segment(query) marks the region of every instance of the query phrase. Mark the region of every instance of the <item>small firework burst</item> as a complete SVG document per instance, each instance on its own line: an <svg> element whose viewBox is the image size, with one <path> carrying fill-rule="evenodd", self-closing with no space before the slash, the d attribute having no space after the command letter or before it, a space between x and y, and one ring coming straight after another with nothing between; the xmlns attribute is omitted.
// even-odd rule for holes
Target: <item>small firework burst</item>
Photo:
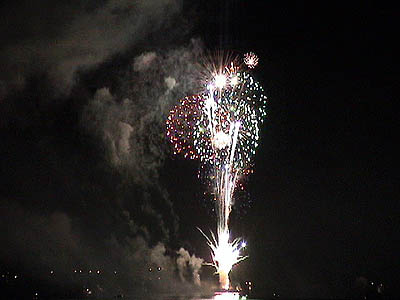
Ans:
<svg viewBox="0 0 400 300"><path fill-rule="evenodd" d="M258 57L255 53L251 52L244 54L244 62L250 69L255 68L258 64Z"/></svg>

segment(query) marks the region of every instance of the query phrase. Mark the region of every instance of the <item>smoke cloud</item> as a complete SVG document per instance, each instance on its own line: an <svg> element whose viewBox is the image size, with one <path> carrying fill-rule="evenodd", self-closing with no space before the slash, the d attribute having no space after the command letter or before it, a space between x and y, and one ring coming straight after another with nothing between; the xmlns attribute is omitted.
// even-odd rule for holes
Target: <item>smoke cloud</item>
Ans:
<svg viewBox="0 0 400 300"><path fill-rule="evenodd" d="M157 56L154 52L147 52L149 53L144 53L134 59L133 67L134 71L140 72L142 71L146 71L151 65L155 60Z"/></svg>
<svg viewBox="0 0 400 300"><path fill-rule="evenodd" d="M153 52L144 53L133 59L132 68L122 80L124 83L118 91L119 97L113 96L107 86L97 90L93 98L86 107L82 118L84 127L96 136L101 139L107 153L107 158L111 165L122 172L128 172L134 181L141 184L149 184L158 178L158 170L163 163L167 149L165 145L165 121L171 107L182 97L195 91L198 84L192 79L197 70L198 66L196 62L202 51L201 45L197 40L193 40L189 46L173 50L160 54ZM179 90L175 90L174 86L179 86Z"/></svg>
<svg viewBox="0 0 400 300"><path fill-rule="evenodd" d="M128 292L133 287L135 295L142 294L148 294L150 289L159 293L171 293L175 290L184 293L183 287L188 287L192 284L199 285L200 281L199 276L202 260L191 254L181 247L175 260L174 255L168 255L166 246L160 242L152 246L140 235L131 238L125 237L123 241L114 236L107 237L92 244L88 238L79 228L78 223L65 213L57 212L47 215L36 212L29 212L21 206L3 200L0 209L3 221L0 225L1 232L0 241L2 246L0 250L1 258L31 267L29 273L49 282L58 282L64 286L82 283L89 280L87 276L93 274L101 274L101 281L97 285L97 293L112 295L120 291ZM177 277L177 274L193 274L193 278L189 280L183 277ZM15 223L15 219L20 221Z"/></svg>
<svg viewBox="0 0 400 300"><path fill-rule="evenodd" d="M177 241L179 219L167 191L161 182L159 173L169 151L165 141L165 120L171 107L181 98L196 91L197 83L194 78L198 68L197 61L203 50L200 40L191 40L187 46L171 46L139 52L135 45L167 24L182 8L179 0L131 0L78 1L65 3L43 0L33 5L29 1L3 4L6 13L0 22L0 32L4 38L0 51L0 105L0 132L8 142L0 144L0 169L5 171L0 190L0 232L0 265L11 266L43 282L58 283L65 289L86 284L94 272L100 274L92 288L100 295L115 295L122 292L146 295L153 293L184 293L200 286L200 272L202 260L182 248L177 252L171 245ZM94 78L90 86L86 80L103 74L106 62L112 65L111 84L99 84ZM52 100L61 100L56 106Z"/></svg>
<svg viewBox="0 0 400 300"><path fill-rule="evenodd" d="M148 295L150 290L156 293L186 293L200 287L200 273L202 260L182 248L178 252L170 248L171 240L177 239L179 219L174 210L174 205L160 180L159 172L164 163L168 150L165 140L165 120L172 106L182 97L195 91L198 83L192 78L198 69L197 61L202 52L201 42L193 39L188 46L172 48L162 52L145 52L133 58L118 79L119 84L113 87L100 87L80 106L74 108L80 123L66 128L60 137L58 119L63 111L41 110L40 106L30 108L35 118L30 119L27 128L33 128L26 135L15 137L12 132L5 131L15 143L5 147L0 147L1 156L10 158L0 161L3 170L12 170L1 189L2 206L0 212L3 221L0 226L1 242L0 260L23 266L24 272L29 268L29 274L46 282L57 282L65 288L84 285L88 272L100 272L94 292L100 295L114 295L121 292L138 294ZM50 126L39 126L41 119L50 112L56 121ZM17 117L21 111L27 115L26 106L14 107ZM73 146L68 146L64 140L72 141ZM208 289L207 284L201 284L202 288ZM4 122L10 126L14 122Z"/></svg>
<svg viewBox="0 0 400 300"><path fill-rule="evenodd" d="M195 284L199 286L201 285L200 276L200 270L203 263L203 259L199 258L198 258L194 255L190 256L189 252L183 248L180 248L178 252L179 256L177 259L177 265L179 273L179 275L182 281L183 281L187 280L185 279L187 275L188 270L190 270L191 271L192 279Z"/></svg>
<svg viewBox="0 0 400 300"><path fill-rule="evenodd" d="M79 69L86 69L97 65L113 55L125 50L131 45L148 34L157 30L180 11L181 7L180 0L141 0L137 1L123 0L61 2L57 1L39 0L34 5L29 1L5 4L3 10L8 12L0 22L0 32L4 43L0 49L0 62L2 66L2 73L0 78L11 88L22 88L28 78L39 71L47 70L58 91L68 91L73 84L75 72ZM18 17L15 17L15 11L18 11Z"/></svg>

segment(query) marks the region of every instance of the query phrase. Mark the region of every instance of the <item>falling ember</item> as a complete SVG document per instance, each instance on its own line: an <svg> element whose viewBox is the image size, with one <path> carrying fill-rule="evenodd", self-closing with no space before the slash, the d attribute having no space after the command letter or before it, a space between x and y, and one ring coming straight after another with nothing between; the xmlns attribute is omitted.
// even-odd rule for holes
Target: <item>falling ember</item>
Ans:
<svg viewBox="0 0 400 300"><path fill-rule="evenodd" d="M249 169L258 144L260 126L265 116L266 98L263 88L253 78L248 72L241 71L231 62L228 67L220 66L219 70L226 70L211 77L204 92L198 95L184 98L170 113L167 120L167 136L174 147L174 154L178 153L190 159L200 159L202 171L207 172L208 179L211 184L216 203L217 219L217 235L211 234L211 239L201 231L206 238L211 251L212 261L209 265L213 266L218 274L221 287L227 291L230 287L229 274L233 266L246 258L240 254L246 243L239 238L231 240L229 228L229 218L233 202L232 197L240 179L250 173ZM245 55L245 63L250 68L256 67L259 58L251 52Z"/></svg>
<svg viewBox="0 0 400 300"><path fill-rule="evenodd" d="M258 64L258 58L256 54L252 52L251 52L244 54L244 62L250 69L255 68Z"/></svg>

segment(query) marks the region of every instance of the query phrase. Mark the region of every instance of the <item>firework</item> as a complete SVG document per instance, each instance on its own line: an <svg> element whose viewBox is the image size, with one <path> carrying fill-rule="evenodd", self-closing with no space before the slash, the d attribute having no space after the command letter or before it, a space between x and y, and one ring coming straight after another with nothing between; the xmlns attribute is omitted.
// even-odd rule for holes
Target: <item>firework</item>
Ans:
<svg viewBox="0 0 400 300"><path fill-rule="evenodd" d="M250 69L255 68L258 64L258 58L256 54L252 52L251 52L244 54L244 62Z"/></svg>
<svg viewBox="0 0 400 300"><path fill-rule="evenodd" d="M221 286L224 289L229 289L229 273L234 265L247 258L247 256L241 256L240 254L242 249L246 247L246 243L239 238L237 238L230 242L230 236L229 231L218 232L217 239L211 231L211 239L206 235L199 229L206 239L210 248L212 252L212 263L208 263L216 269L218 274L219 274Z"/></svg>
<svg viewBox="0 0 400 300"><path fill-rule="evenodd" d="M239 254L245 245L239 238L230 241L229 218L232 206L232 197L240 178L251 172L249 169L258 144L260 126L266 114L266 97L263 89L248 72L241 71L232 60L227 66L213 66L216 72L212 73L210 79L205 80L205 91L199 95L184 98L170 113L167 120L167 135L174 147L174 153L192 159L199 159L201 163L201 170L206 173L212 188L216 204L217 216L217 235L212 234L210 239L206 236L207 241L212 253L212 261L211 265L215 267L219 275L221 287L229 290L229 273L234 265L247 258ZM245 62L249 68L253 68L258 62L257 56L251 52L245 56Z"/></svg>

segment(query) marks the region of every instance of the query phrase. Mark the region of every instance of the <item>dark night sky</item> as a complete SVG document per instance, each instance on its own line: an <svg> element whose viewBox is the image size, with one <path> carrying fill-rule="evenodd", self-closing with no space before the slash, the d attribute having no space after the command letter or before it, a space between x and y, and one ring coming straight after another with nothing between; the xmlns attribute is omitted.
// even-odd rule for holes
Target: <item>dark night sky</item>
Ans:
<svg viewBox="0 0 400 300"><path fill-rule="evenodd" d="M196 179L197 164L172 156L164 139L163 119L176 101L193 90L192 74L196 68L197 53L203 49L228 48L240 54L250 50L259 54L260 64L253 74L266 89L269 99L267 119L263 126L253 174L246 186L247 194L236 202L231 221L234 234L247 238L249 259L237 267L232 276L240 280L253 279L260 295L279 294L300 297L348 297L364 279L384 284L393 295L399 272L399 218L396 134L398 127L395 89L399 80L396 43L400 13L393 8L361 4L280 4L267 1L211 1L194 4L172 0L124 1L77 1L73 4L42 0L33 5L28 1L1 5L0 88L0 197L1 235L0 266L4 269L30 270L31 278L41 278L44 271L55 267L67 275L69 266L119 268L132 276L144 278L141 272L131 274L130 265L136 266L135 254L158 253L157 259L146 261L143 266L161 261L168 266L180 246L207 260L208 250L196 227L213 229L212 204L203 200L204 187ZM170 90L165 83L167 76L175 78L178 85ZM160 254L154 247L159 241L168 249Z"/></svg>

